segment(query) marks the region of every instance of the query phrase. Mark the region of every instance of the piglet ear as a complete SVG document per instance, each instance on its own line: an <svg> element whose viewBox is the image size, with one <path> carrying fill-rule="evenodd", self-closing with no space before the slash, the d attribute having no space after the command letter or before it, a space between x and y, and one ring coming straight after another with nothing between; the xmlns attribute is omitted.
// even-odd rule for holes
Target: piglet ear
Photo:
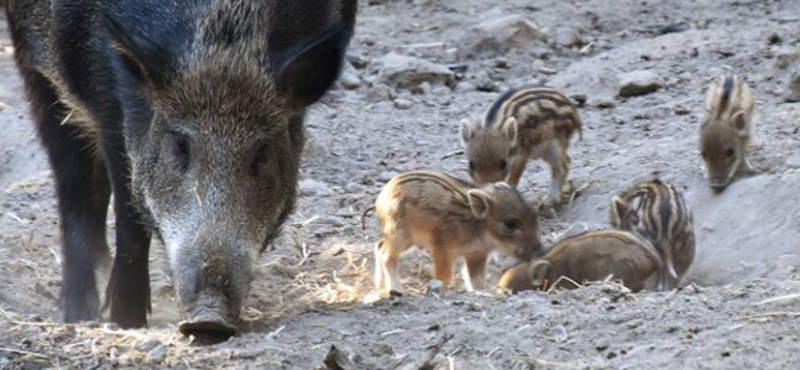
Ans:
<svg viewBox="0 0 800 370"><path fill-rule="evenodd" d="M740 110L733 115L731 119L731 123L739 135L743 135L746 134L747 124L745 112Z"/></svg>
<svg viewBox="0 0 800 370"><path fill-rule="evenodd" d="M533 262L528 269L528 275L532 281L532 285L537 288L544 287L551 265L549 261L543 260L538 260L540 261Z"/></svg>
<svg viewBox="0 0 800 370"><path fill-rule="evenodd" d="M517 120L513 117L509 117L504 123L502 127L502 131L504 135L512 147L516 144L519 129L518 128L518 124Z"/></svg>
<svg viewBox="0 0 800 370"><path fill-rule="evenodd" d="M622 222L628 210L627 203L620 197L615 194L612 198L611 215L611 223L612 227L616 228L620 228L622 226Z"/></svg>
<svg viewBox="0 0 800 370"><path fill-rule="evenodd" d="M304 108L318 101L327 91L339 75L343 62L347 45L353 32L340 23L322 34L282 52L275 60L275 68L277 72L278 88L289 96L290 104L298 108Z"/></svg>
<svg viewBox="0 0 800 370"><path fill-rule="evenodd" d="M465 148L467 146L469 141L474 137L474 132L468 119L461 119L459 126L459 132L462 144Z"/></svg>
<svg viewBox="0 0 800 370"><path fill-rule="evenodd" d="M471 210L474 216L479 219L486 219L489 215L492 205L492 200L490 196L485 192L481 190L477 189L473 189L468 191L468 195L469 203Z"/></svg>

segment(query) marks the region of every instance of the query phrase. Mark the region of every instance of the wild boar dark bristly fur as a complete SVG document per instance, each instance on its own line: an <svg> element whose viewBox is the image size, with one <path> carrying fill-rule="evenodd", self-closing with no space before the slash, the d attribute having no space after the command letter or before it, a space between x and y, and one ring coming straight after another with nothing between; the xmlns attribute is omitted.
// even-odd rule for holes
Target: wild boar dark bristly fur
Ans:
<svg viewBox="0 0 800 370"><path fill-rule="evenodd" d="M61 300L65 321L95 320L100 306L94 270L110 260L106 240L105 218L111 192L115 193L116 234L117 250L106 295L113 321L124 327L144 327L149 306L148 257L151 230L166 244L182 309L189 323L182 331L231 331L250 286L252 263L294 207L305 109L323 96L338 75L355 22L357 0L104 0L13 0L6 4L17 59L39 133L53 167L63 232L64 266Z"/></svg>

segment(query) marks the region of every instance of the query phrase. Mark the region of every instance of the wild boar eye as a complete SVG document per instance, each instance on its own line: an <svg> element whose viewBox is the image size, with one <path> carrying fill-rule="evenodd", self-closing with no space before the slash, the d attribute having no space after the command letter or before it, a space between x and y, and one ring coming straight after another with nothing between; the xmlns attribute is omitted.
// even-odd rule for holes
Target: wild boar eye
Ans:
<svg viewBox="0 0 800 370"><path fill-rule="evenodd" d="M170 138L169 140L171 144L171 153L173 158L181 169L185 170L188 166L190 162L190 145L189 138L184 134L173 132L169 133Z"/></svg>
<svg viewBox="0 0 800 370"><path fill-rule="evenodd" d="M512 218L508 218L503 221L503 225L505 229L506 233L510 234L515 232L520 229L520 224L519 220Z"/></svg>
<svg viewBox="0 0 800 370"><path fill-rule="evenodd" d="M729 148L726 153L727 156L730 157L734 157L735 153L735 149L731 148Z"/></svg>
<svg viewBox="0 0 800 370"><path fill-rule="evenodd" d="M475 171L475 166L473 161L469 161L469 167L470 171Z"/></svg>
<svg viewBox="0 0 800 370"><path fill-rule="evenodd" d="M702 150L704 151L701 151L701 154L702 158L706 158L707 156L707 155L706 151Z"/></svg>
<svg viewBox="0 0 800 370"><path fill-rule="evenodd" d="M252 168L254 175L257 175L259 171L258 171L260 166L266 163L271 159L272 155L272 149L270 144L266 143L260 146L257 151L252 164Z"/></svg>
<svg viewBox="0 0 800 370"><path fill-rule="evenodd" d="M502 160L499 167L501 171L506 171L507 167L507 162L506 160Z"/></svg>

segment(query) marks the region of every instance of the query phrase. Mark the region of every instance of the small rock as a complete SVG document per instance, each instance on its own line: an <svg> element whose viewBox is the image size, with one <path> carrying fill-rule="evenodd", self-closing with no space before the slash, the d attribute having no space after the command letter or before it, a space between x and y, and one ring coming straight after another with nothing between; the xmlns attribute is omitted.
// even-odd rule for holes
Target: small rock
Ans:
<svg viewBox="0 0 800 370"><path fill-rule="evenodd" d="M362 69L366 68L369 64L369 60L364 57L359 55L347 54L346 58L351 65L356 69Z"/></svg>
<svg viewBox="0 0 800 370"><path fill-rule="evenodd" d="M586 104L588 97L584 94L573 94L569 97L574 101L575 101L577 106L580 107L584 106Z"/></svg>
<svg viewBox="0 0 800 370"><path fill-rule="evenodd" d="M400 110L405 110L409 109L413 106L413 102L407 99L406 99L398 98L400 99L395 99L394 104L395 108L399 109Z"/></svg>
<svg viewBox="0 0 800 370"><path fill-rule="evenodd" d="M306 179L299 182L299 191L301 196L306 195L322 195L330 193L330 189L329 185L323 182L310 179Z"/></svg>
<svg viewBox="0 0 800 370"><path fill-rule="evenodd" d="M545 74L552 75L557 73L556 69L549 66L548 66L546 62L540 59L538 59L533 62L532 67L532 68L538 72Z"/></svg>
<svg viewBox="0 0 800 370"><path fill-rule="evenodd" d="M378 84L371 89L367 95L367 99L374 102L381 101L391 101L394 97L394 92L392 88L386 85L382 84Z"/></svg>
<svg viewBox="0 0 800 370"><path fill-rule="evenodd" d="M497 68L501 68L503 69L508 68L508 61L506 58L502 57L497 57L494 62L494 66Z"/></svg>
<svg viewBox="0 0 800 370"><path fill-rule="evenodd" d="M691 113L691 110L687 107L683 105L679 104L675 106L674 110L677 115L685 115Z"/></svg>
<svg viewBox="0 0 800 370"><path fill-rule="evenodd" d="M556 45L569 48L574 47L580 47L586 44L585 40L581 36L578 31L572 28L568 27L560 27L555 30L553 37L553 41Z"/></svg>
<svg viewBox="0 0 800 370"><path fill-rule="evenodd" d="M167 354L167 350L165 346L159 344L148 352L146 356L146 362L151 363L159 363L163 361Z"/></svg>
<svg viewBox="0 0 800 370"><path fill-rule="evenodd" d="M149 352L153 349L161 344L161 342L157 340L149 340L147 341L142 341L138 343L134 346L135 350L142 352Z"/></svg>
<svg viewBox="0 0 800 370"><path fill-rule="evenodd" d="M441 295L445 290L445 285L443 281L435 279L431 279L428 284L427 290L427 294L432 294Z"/></svg>
<svg viewBox="0 0 800 370"><path fill-rule="evenodd" d="M379 79L383 82L390 86L408 89L418 86L423 83L427 82L432 85L439 84L451 86L455 84L455 73L445 66L420 58L402 55L395 53L389 53L381 59L381 68L379 74Z"/></svg>
<svg viewBox="0 0 800 370"><path fill-rule="evenodd" d="M481 71L475 76L476 88L478 91L489 92L498 92L500 89L499 85L493 80L490 77L486 71Z"/></svg>
<svg viewBox="0 0 800 370"><path fill-rule="evenodd" d="M611 99L599 98L597 99L593 99L590 103L590 105L594 106L601 109L607 109L614 108L616 105L615 101Z"/></svg>
<svg viewBox="0 0 800 370"><path fill-rule="evenodd" d="M788 68L794 64L800 57L800 49L792 47L780 47L775 54L774 68L780 70L784 70Z"/></svg>
<svg viewBox="0 0 800 370"><path fill-rule="evenodd" d="M416 87L411 89L412 94L419 95L424 95L428 93L431 89L431 87L430 83L426 82L423 83Z"/></svg>
<svg viewBox="0 0 800 370"><path fill-rule="evenodd" d="M347 223L342 217L334 216L330 215L332 216L327 216L321 217L314 221L315 224L323 225L327 225L334 226L338 227L346 225Z"/></svg>
<svg viewBox="0 0 800 370"><path fill-rule="evenodd" d="M385 183L390 181L394 176L398 175L398 172L394 171L383 171L385 172L381 172L378 176L378 180L381 182Z"/></svg>
<svg viewBox="0 0 800 370"><path fill-rule="evenodd" d="M363 187L359 184L354 182L352 182L345 185L345 191L349 193L359 193L363 191Z"/></svg>
<svg viewBox="0 0 800 370"><path fill-rule="evenodd" d="M341 76L339 78L339 84L345 89L349 90L353 90L358 89L361 85L361 81L359 77L354 73L346 69L346 70L342 72Z"/></svg>
<svg viewBox="0 0 800 370"><path fill-rule="evenodd" d="M535 24L519 15L511 15L484 21L468 29L459 43L460 46L458 52L462 57L471 57L487 53L496 54L508 51L514 48L521 48L535 42L547 41L547 37L544 31Z"/></svg>
<svg viewBox="0 0 800 370"><path fill-rule="evenodd" d="M620 88L617 96L624 97L635 96L648 94L657 91L663 86L664 82L661 77L650 71L641 70L620 74L618 77Z"/></svg>
<svg viewBox="0 0 800 370"><path fill-rule="evenodd" d="M371 46L375 45L376 41L375 37L371 35L365 35L361 38L361 42L366 46Z"/></svg>
<svg viewBox="0 0 800 370"><path fill-rule="evenodd" d="M476 86L475 85L471 83L466 81L462 81L457 84L455 88L455 92L458 93L462 93L474 91L476 90Z"/></svg>
<svg viewBox="0 0 800 370"><path fill-rule="evenodd" d="M449 96L452 92L452 90L444 86L437 86L432 89L431 94L437 96Z"/></svg>
<svg viewBox="0 0 800 370"><path fill-rule="evenodd" d="M785 102L800 102L800 69L794 72L790 80L785 97Z"/></svg>
<svg viewBox="0 0 800 370"><path fill-rule="evenodd" d="M770 45L778 44L782 42L783 40L781 36L781 35L776 32L774 32L769 36L768 41Z"/></svg>
<svg viewBox="0 0 800 370"><path fill-rule="evenodd" d="M603 339L601 339L597 341L595 345L595 349L600 352L601 352L609 348L609 344L607 340Z"/></svg>

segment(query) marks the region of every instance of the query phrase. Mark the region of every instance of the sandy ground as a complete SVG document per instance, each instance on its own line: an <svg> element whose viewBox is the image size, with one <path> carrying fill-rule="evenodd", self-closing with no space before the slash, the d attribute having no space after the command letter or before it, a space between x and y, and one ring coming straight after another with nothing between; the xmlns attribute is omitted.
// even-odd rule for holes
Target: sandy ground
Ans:
<svg viewBox="0 0 800 370"><path fill-rule="evenodd" d="M110 324L62 325L55 322L60 278L60 244L50 172L34 134L4 29L0 50L0 369L145 367L149 368L358 369L483 369L800 368L797 327L800 316L800 157L797 131L800 105L783 102L789 68L779 67L780 54L800 48L798 1L670 1L590 0L582 2L540 1L382 1L363 2L358 27L349 55L357 68L347 72L361 81L355 89L335 88L310 114L300 205L285 230L259 262L257 279L244 312L247 331L222 344L201 347L175 333L175 301L162 246L153 247L151 278L155 299L149 330L122 331ZM436 296L424 294L430 262L421 251L405 255L402 265L410 295L371 303L372 245L378 236L372 217L364 233L358 217L393 173L422 168L441 169L467 176L456 132L459 119L480 116L501 90L527 83L547 83L589 100L580 110L585 125L585 140L572 144L573 179L583 192L554 219L541 220L542 237L549 242L565 234L607 227L610 195L655 172L683 190L695 213L698 255L683 287L671 292L634 294L610 282L566 292L530 293L510 297L457 290ZM756 174L738 180L720 196L707 189L696 143L704 88L710 78L723 72L744 75L757 95L755 139L751 151ZM574 31L583 40L573 47L554 42L530 42L509 52L467 57L462 55L464 30L484 20L517 14L546 29L552 40ZM380 59L389 52L420 57L445 66L460 66L456 88L426 85L417 91L387 89L381 86ZM616 99L613 80L618 73L648 69L664 79L663 88L645 96ZM531 163L520 187L530 199L539 199L549 184L549 169L541 163ZM499 256L490 261L493 276L510 262ZM337 360L323 361L332 349ZM611 108L599 108L597 102L613 103Z"/></svg>

